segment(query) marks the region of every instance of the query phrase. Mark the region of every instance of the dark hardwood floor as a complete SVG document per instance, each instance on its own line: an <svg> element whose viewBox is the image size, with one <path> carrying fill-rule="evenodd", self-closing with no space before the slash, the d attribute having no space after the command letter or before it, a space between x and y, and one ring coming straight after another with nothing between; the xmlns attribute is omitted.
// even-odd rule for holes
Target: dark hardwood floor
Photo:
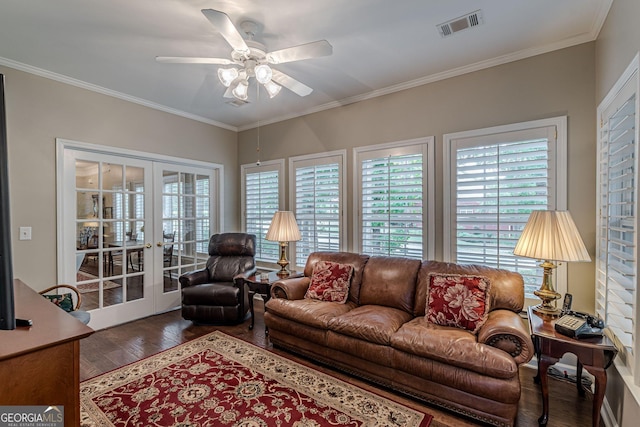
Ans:
<svg viewBox="0 0 640 427"><path fill-rule="evenodd" d="M80 377L81 381L88 379L214 331L219 330L307 365L406 405L428 413L435 417L430 427L467 427L480 425L472 421L457 416L433 406L426 406L417 401L379 388L331 369L273 348L266 338L262 314L263 304L257 298L255 302L256 320L253 331L248 330L249 321L237 326L197 326L181 318L179 310L169 312L99 331L81 341L81 356ZM591 426L591 396L579 397L574 384L550 377L550 419L547 427L562 427ZM518 427L537 426L537 419L541 413L541 398L538 386L533 383L534 370L526 366L521 368L520 375L523 389L521 398L517 423Z"/></svg>

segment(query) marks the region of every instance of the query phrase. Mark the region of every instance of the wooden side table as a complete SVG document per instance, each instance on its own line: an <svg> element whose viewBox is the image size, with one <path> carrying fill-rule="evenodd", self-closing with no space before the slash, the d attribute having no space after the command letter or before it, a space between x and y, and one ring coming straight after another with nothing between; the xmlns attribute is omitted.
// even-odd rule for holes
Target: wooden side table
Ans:
<svg viewBox="0 0 640 427"><path fill-rule="evenodd" d="M292 271L289 276L285 277L278 276L276 271L268 273L268 278L264 280L261 279L259 274L248 277L245 281L249 289L249 302L251 317L251 322L249 328L251 331L254 326L254 321L255 317L254 312L254 304L253 299L256 293L262 295L265 304L269 301L270 297L271 286L277 281L279 280L291 278L302 277L304 273ZM265 325L265 333L268 334L268 331Z"/></svg>
<svg viewBox="0 0 640 427"><path fill-rule="evenodd" d="M538 362L538 371L536 379L540 381L543 401L543 413L538 421L540 426L546 426L549 416L548 368L556 363L567 352L575 354L578 359L576 385L580 394L584 394L581 377L583 367L595 377L595 392L593 398L592 423L594 427L600 427L600 413L607 382L606 369L611 365L618 351L607 336L579 340L557 333L554 326L556 318L548 316L541 316L532 311L532 307L528 307L528 315L530 328Z"/></svg>

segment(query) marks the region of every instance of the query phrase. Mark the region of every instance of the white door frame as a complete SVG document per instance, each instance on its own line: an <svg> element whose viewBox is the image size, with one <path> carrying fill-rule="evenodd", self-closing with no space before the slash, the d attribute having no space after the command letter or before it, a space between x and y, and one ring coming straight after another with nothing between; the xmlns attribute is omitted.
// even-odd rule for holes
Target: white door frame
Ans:
<svg viewBox="0 0 640 427"><path fill-rule="evenodd" d="M155 249L162 252L163 247L164 221L168 218L164 218L164 172L168 171L180 174L191 174L208 176L211 184L210 188L218 188L218 177L210 169L192 166L171 164L163 162L154 162L153 167L154 195L153 206L153 213L161 213L154 216L154 235L158 238L152 243ZM207 250L195 257L189 262L183 263L182 251L183 233L181 228L184 224L184 218L178 218L179 229L175 239L174 251L178 264L170 268L183 271L183 267L187 267L188 271L198 268L203 268L208 256ZM180 306L181 300L181 290L179 282L176 290L165 291L163 286L154 286L155 300L155 312L163 312ZM159 283L164 281L165 270L163 257L161 253L160 256L154 256L154 263L153 267L154 277L159 278L154 282ZM209 212L214 212L219 206L215 197L209 197ZM178 197L182 203L185 195L181 193ZM211 226L209 236L216 232Z"/></svg>
<svg viewBox="0 0 640 427"><path fill-rule="evenodd" d="M76 264L76 234L75 221L69 221L64 218L65 211L63 203L70 203L65 189L72 181L75 190L75 167L65 166L65 150L85 151L96 154L185 166L203 168L214 171L217 185L212 190L212 199L216 201L211 211L210 228L211 234L219 232L224 224L223 211L224 166L219 164L155 154L113 147L104 146L57 138L56 147L57 233L57 283L75 282ZM92 319L90 326L99 329L128 321L133 319L112 319ZM151 180L147 189L153 195L159 194L154 187L155 183ZM153 299L153 311L158 311L153 290L148 296ZM153 287L158 286L158 280L162 281L162 274L157 278L153 278ZM149 236L149 241L156 236ZM73 203L75 203L75 191L74 192ZM72 228L71 223L75 224Z"/></svg>

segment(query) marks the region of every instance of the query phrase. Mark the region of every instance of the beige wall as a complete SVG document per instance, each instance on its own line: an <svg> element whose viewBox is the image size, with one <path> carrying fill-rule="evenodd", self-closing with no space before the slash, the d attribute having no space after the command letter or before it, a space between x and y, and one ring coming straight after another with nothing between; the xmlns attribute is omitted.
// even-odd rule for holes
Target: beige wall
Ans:
<svg viewBox="0 0 640 427"><path fill-rule="evenodd" d="M636 0L615 0L612 6L596 43L596 60L595 64L596 74L596 107L601 102L640 49L640 27L637 23L637 19L640 15L640 2ZM629 387L616 368L608 369L609 377L606 397L619 427L627 427L636 426L640 417L640 387L635 386Z"/></svg>
<svg viewBox="0 0 640 427"><path fill-rule="evenodd" d="M55 283L57 274L56 259L56 190L55 139L59 138L152 153L224 164L225 177L225 229L234 230L239 227L236 210L238 178L236 132L166 113L122 100L5 67L0 67L0 73L5 74L5 92L7 116L9 172L11 203L11 220L14 275L38 290ZM29 241L18 241L19 226L32 226L33 239Z"/></svg>
<svg viewBox="0 0 640 427"><path fill-rule="evenodd" d="M568 206L593 258L595 251L595 163L594 42L495 67L373 99L266 126L260 127L262 161L346 148L349 157L347 164L348 200L354 200L351 196L353 177L351 148L355 147L433 135L436 139L436 257L442 259L443 236L442 183L443 134L565 115L568 116ZM574 296L574 308L593 312L594 302L594 263L575 264L569 265L569 290ZM241 164L256 162L256 129L239 133L239 160ZM352 220L352 204L348 204L348 220ZM351 233L349 233L349 248L352 248Z"/></svg>

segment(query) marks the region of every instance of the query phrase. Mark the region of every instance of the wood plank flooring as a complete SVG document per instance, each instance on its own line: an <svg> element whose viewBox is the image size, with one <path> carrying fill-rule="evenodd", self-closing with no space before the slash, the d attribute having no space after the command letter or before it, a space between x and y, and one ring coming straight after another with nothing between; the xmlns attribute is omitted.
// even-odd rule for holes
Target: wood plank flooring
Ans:
<svg viewBox="0 0 640 427"><path fill-rule="evenodd" d="M169 312L104 330L99 331L81 341L81 356L80 377L81 381L88 379L206 334L215 330L219 330L307 365L411 407L431 414L435 417L430 427L469 427L480 425L433 406L427 406L417 401L379 388L326 367L317 365L312 362L273 348L265 336L262 313L263 305L260 299L255 300L256 321L253 331L248 330L248 321L243 324L235 326L197 326L181 318L179 310ZM591 396L582 397L578 396L575 385L561 380L550 378L550 419L547 427L562 427L591 426ZM520 373L523 391L520 403L517 427L537 426L537 419L541 413L541 398L538 386L533 383L534 369L522 367Z"/></svg>

